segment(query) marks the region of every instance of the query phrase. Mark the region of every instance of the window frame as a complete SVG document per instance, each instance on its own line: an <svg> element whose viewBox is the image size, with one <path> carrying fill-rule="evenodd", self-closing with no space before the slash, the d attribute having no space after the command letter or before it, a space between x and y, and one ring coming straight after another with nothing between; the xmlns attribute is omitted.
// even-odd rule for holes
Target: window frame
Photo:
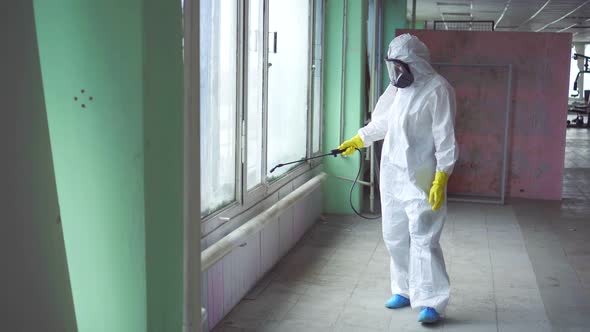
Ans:
<svg viewBox="0 0 590 332"><path fill-rule="evenodd" d="M268 67L269 54L268 50L269 40L268 32L269 28L269 0L259 0L263 7L262 72L262 139L261 182L248 190L247 176L248 156L247 152L248 110L248 93L247 88L249 55L246 50L249 45L249 34L250 0L246 1L238 1L237 43L238 50L237 54L236 93L236 149L235 200L228 204L201 217L202 238L216 230L277 192L281 188L300 176L322 163L320 159L311 160L294 167L284 174L274 179L269 179L267 175L268 165L267 161L268 133ZM316 2L321 1L322 18L321 23L321 56L322 62L319 85L323 85L324 79L324 64L325 0L307 0L309 4L308 27L309 41L308 58L307 115L306 152L306 157L310 157L321 153L323 141L321 130L323 123L323 89L320 89L319 122L320 133L319 137L320 147L319 151L313 153L313 103L314 99L313 58L316 47L314 37L317 28L315 22Z"/></svg>
<svg viewBox="0 0 590 332"><path fill-rule="evenodd" d="M325 11L326 0L310 0L311 12L311 24L312 26L310 39L312 43L312 49L310 71L311 82L310 87L310 99L308 105L311 105L311 111L309 117L311 117L309 144L309 151L311 157L322 154L323 144L323 137L322 132L324 117L324 90L323 88L325 68L325 51L324 43L325 39ZM315 41L316 29L318 28L315 21L316 11L315 2L321 2L321 16L320 57L321 61L320 76L319 111L320 113L318 127L320 128L319 141L319 150L316 152L313 151L313 115L314 96L313 92L315 87L315 83L313 79L314 70L313 67L313 58L316 46ZM322 159L318 158L310 161L312 168L322 163Z"/></svg>

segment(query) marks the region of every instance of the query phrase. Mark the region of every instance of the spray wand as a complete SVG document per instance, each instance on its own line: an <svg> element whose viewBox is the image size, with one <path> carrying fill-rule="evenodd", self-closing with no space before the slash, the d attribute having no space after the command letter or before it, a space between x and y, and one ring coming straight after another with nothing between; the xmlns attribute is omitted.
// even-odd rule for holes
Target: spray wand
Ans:
<svg viewBox="0 0 590 332"><path fill-rule="evenodd" d="M320 155L308 158L304 158L299 160L285 163L281 163L277 165L270 170L270 173L272 173L278 168L288 165L296 163L298 163L314 159L321 158L328 156L333 156L335 157L345 151L345 150L334 149L329 153Z"/></svg>
<svg viewBox="0 0 590 332"><path fill-rule="evenodd" d="M355 179L351 187L349 194L349 202L351 207L355 214L362 218L372 220L381 218L381 216L372 217L368 217L363 215L354 208L352 201L352 196L353 190L359 179L362 169L364 158L363 154L361 150L357 148L354 149L361 154L361 163L359 166L359 170ZM277 165L270 170L270 173L274 172L276 169L284 166L302 162L313 159L326 157L327 156L333 156L335 157L340 154L346 150L334 149L329 153L320 155L308 158L304 158L299 160L285 163L281 163Z"/></svg>

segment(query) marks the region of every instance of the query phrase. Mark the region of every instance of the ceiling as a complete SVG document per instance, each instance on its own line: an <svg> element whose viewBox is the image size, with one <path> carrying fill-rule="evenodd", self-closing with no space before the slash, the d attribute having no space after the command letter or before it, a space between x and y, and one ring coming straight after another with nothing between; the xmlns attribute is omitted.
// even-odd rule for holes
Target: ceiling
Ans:
<svg viewBox="0 0 590 332"><path fill-rule="evenodd" d="M575 42L590 42L590 0L416 0L416 21L453 20L494 20L496 31L524 31L572 33ZM407 0L408 8L408 18L411 19L412 9L412 0Z"/></svg>

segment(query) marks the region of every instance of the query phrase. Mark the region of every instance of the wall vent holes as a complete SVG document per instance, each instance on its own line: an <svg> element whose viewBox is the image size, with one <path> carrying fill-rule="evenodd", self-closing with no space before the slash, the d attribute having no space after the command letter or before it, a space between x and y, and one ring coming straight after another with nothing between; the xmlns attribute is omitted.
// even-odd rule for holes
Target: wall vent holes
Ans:
<svg viewBox="0 0 590 332"><path fill-rule="evenodd" d="M84 89L79 90L81 94L79 97L78 95L74 96L74 100L75 102L79 102L81 104L75 103L83 109L88 109L90 105L89 104L94 101L94 97L93 96L89 96L85 93L88 92Z"/></svg>

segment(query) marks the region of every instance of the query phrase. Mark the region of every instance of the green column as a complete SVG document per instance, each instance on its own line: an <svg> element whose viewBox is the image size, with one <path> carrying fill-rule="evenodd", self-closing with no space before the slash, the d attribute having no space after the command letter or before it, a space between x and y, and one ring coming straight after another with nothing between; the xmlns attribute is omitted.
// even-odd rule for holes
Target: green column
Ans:
<svg viewBox="0 0 590 332"><path fill-rule="evenodd" d="M182 36L181 3L177 1L137 0L60 0L58 4L37 0L35 6L44 86L60 207L61 207L65 241L78 327L80 331L180 331L182 324L182 149L183 74L181 40Z"/></svg>
<svg viewBox="0 0 590 332"><path fill-rule="evenodd" d="M0 67L0 150L2 158L0 165L0 208L2 212L0 238L0 331L53 331L76 332L76 322L67 264L51 150L37 42L32 0L2 0L0 4L0 42L2 49Z"/></svg>
<svg viewBox="0 0 590 332"><path fill-rule="evenodd" d="M403 29L409 27L406 19L407 15L407 0L390 0L388 1L382 0L383 24L382 42L383 50L383 57L387 57L388 45L395 36L396 29ZM384 92L390 82L386 66L382 65L382 92Z"/></svg>
<svg viewBox="0 0 590 332"><path fill-rule="evenodd" d="M146 266L147 306L147 321L148 331L182 331L182 292L183 288L182 263L183 252L182 219L183 101L182 28L180 0L144 0L143 11L143 59L144 149Z"/></svg>
<svg viewBox="0 0 590 332"><path fill-rule="evenodd" d="M366 102L366 83L365 79L366 61L366 34L367 0L359 1L330 0L326 2L325 34L324 110L324 152L335 148L341 143L340 130L342 101L344 105L344 134L342 139L347 139L355 134L362 124L362 118ZM351 182L333 177L329 177L324 186L324 211L328 213L340 213L349 214L353 211L348 204ZM325 158L325 169L328 174L341 176L353 179L356 175L359 165L359 154L345 158ZM353 203L356 207L360 206L361 197L359 187L353 192ZM345 69L342 73L343 61L343 24L346 24ZM345 2L347 6L347 14L344 20L343 10ZM342 82L344 78L344 90L342 90Z"/></svg>
<svg viewBox="0 0 590 332"><path fill-rule="evenodd" d="M56 1L34 0L41 67L59 201L78 329L82 332L135 332L146 331L146 277L143 115L143 59L142 0L62 0Z"/></svg>

